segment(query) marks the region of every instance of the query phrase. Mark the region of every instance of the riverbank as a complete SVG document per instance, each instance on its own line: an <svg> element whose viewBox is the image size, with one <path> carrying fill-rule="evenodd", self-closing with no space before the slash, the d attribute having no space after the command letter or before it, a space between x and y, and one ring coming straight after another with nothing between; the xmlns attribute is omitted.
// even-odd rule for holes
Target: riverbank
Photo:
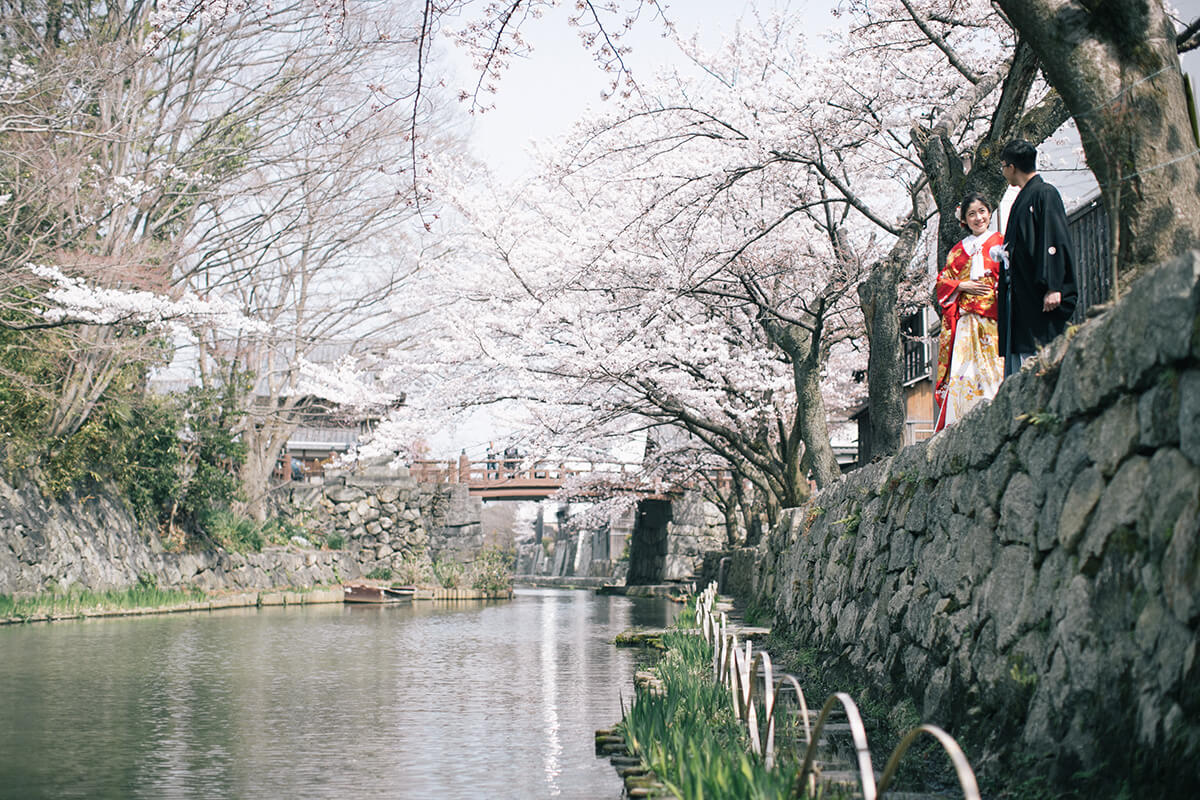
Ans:
<svg viewBox="0 0 1200 800"><path fill-rule="evenodd" d="M297 605L343 602L343 590L341 586L331 587L320 587L308 590L283 590L214 595L153 605L122 606L118 603L89 607L83 606L71 607L70 595L63 595L29 599L24 601L31 610L27 612L8 613L0 617L0 625L74 620L96 618L138 616L219 610L234 608ZM39 603L50 606L45 611L38 610ZM12 603L19 610L22 606L22 601Z"/></svg>
<svg viewBox="0 0 1200 800"><path fill-rule="evenodd" d="M96 618L140 616L221 610L233 608L291 606L338 603L344 602L345 587L339 585L305 589L290 589L210 595L188 598L189 592L162 593L185 596L177 600L145 605L127 605L122 597L94 600L82 595L60 594L16 600L0 597L0 625L76 620ZM414 593L412 601L440 601L497 600L512 599L512 589L505 592L483 592L473 589L433 587L421 587Z"/></svg>
<svg viewBox="0 0 1200 800"><path fill-rule="evenodd" d="M694 614L690 606L672 627L650 631L628 631L617 637L617 646L651 646L664 653L650 668L636 673L634 702L615 729L596 731L596 754L608 757L626 785L626 794L631 797L668 795L733 800L746 797L792 798L800 764L793 759L773 764L754 751L724 683L713 680L714 649L695 628L679 627Z"/></svg>

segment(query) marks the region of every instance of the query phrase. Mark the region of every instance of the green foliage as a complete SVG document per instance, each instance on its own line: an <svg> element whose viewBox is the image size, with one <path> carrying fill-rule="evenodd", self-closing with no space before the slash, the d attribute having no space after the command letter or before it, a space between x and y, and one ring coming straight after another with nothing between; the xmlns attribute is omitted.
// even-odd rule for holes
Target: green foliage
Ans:
<svg viewBox="0 0 1200 800"><path fill-rule="evenodd" d="M774 620L774 609L768 605L761 604L757 598L747 606L744 612L743 617L745 623L751 626L768 625Z"/></svg>
<svg viewBox="0 0 1200 800"><path fill-rule="evenodd" d="M892 729L905 734L918 726L923 722L911 698L904 698L887 713L886 718Z"/></svg>
<svg viewBox="0 0 1200 800"><path fill-rule="evenodd" d="M20 331L0 327L0 450L4 451L1 466L8 474L32 474L48 494L60 497L98 483L112 483L120 489L141 521L195 533L206 522L220 525L225 519L208 520L212 512L227 508L237 496L239 486L236 473L244 460L244 449L232 432L232 407L227 393L194 389L182 396L158 397L145 393L145 371L165 353L166 342L158 342L146 361L131 361L121 366L93 408L76 430L57 436L49 434L57 397L71 368L71 344L57 331ZM28 310L3 310L4 319L16 322Z"/></svg>
<svg viewBox="0 0 1200 800"><path fill-rule="evenodd" d="M843 518L836 520L834 524L844 526L844 530L842 536L846 538L851 538L856 535L861 521L861 512L857 510Z"/></svg>
<svg viewBox="0 0 1200 800"><path fill-rule="evenodd" d="M309 539L309 532L305 527L288 519L280 517L268 519L262 526L262 532L265 542L273 544L288 544L293 536L298 536Z"/></svg>
<svg viewBox="0 0 1200 800"><path fill-rule="evenodd" d="M684 628L694 628L696 625L696 609L698 601L698 595L692 594L684 595L682 604L676 619L676 624Z"/></svg>
<svg viewBox="0 0 1200 800"><path fill-rule="evenodd" d="M443 588L458 588L463 585L467 570L463 564L452 561L434 561L433 566L434 580Z"/></svg>
<svg viewBox="0 0 1200 800"><path fill-rule="evenodd" d="M27 455L39 442L38 432L43 431L48 424L51 408L48 393L31 388L52 384L57 374L54 349L45 345L51 341L48 336L34 336L27 332L8 329L0 324L0 440L3 444L7 459L13 462L6 465L8 472L20 466ZM18 323L26 320L21 312L0 308L0 322Z"/></svg>
<svg viewBox="0 0 1200 800"><path fill-rule="evenodd" d="M232 552L260 552L266 541L262 527L257 522L226 509L206 511L200 522L203 529L214 543Z"/></svg>
<svg viewBox="0 0 1200 800"><path fill-rule="evenodd" d="M509 591L512 587L512 577L515 564L515 554L511 551L496 547L488 547L481 552L472 566L472 588L486 593L499 594Z"/></svg>
<svg viewBox="0 0 1200 800"><path fill-rule="evenodd" d="M815 648L809 647L801 647L794 651L795 664L806 669L812 669L817 664L817 652Z"/></svg>
<svg viewBox="0 0 1200 800"><path fill-rule="evenodd" d="M761 759L751 754L740 721L733 714L727 688L711 680L712 649L700 636L671 629L661 637L667 651L654 670L662 682L662 691L640 686L634 702L621 724L627 742L677 797L716 799L727 798L793 798L798 765L789 762L769 771Z"/></svg>
<svg viewBox="0 0 1200 800"><path fill-rule="evenodd" d="M377 580L386 581L391 579L393 575L392 569L385 567L377 567L366 574L366 578L373 580Z"/></svg>
<svg viewBox="0 0 1200 800"><path fill-rule="evenodd" d="M1061 430L1063 423L1062 419L1052 411L1040 410L1035 412L1016 415L1015 419L1019 421L1027 422L1036 427L1041 427L1053 432L1057 432Z"/></svg>
<svg viewBox="0 0 1200 800"><path fill-rule="evenodd" d="M397 582L404 585L428 585L434 581L432 566L428 558L423 558L411 555L405 555L403 559L396 565L395 574Z"/></svg>
<svg viewBox="0 0 1200 800"><path fill-rule="evenodd" d="M1038 677L1036 672L1027 665L1023 656L1019 654L1009 657L1010 667L1009 673L1011 679L1020 686L1024 688L1031 688L1037 685Z"/></svg>
<svg viewBox="0 0 1200 800"><path fill-rule="evenodd" d="M0 618L11 617L26 618L50 614L59 615L75 615L88 611L110 611L141 608L153 608L176 605L203 599L205 594L199 589L176 590L160 589L152 578L144 575L135 586L124 589L93 591L74 588L63 591L46 592L31 597L16 599L9 595L0 595Z"/></svg>
<svg viewBox="0 0 1200 800"><path fill-rule="evenodd" d="M170 405L144 395L145 362L131 362L120 367L90 413L76 429L61 435L52 434L55 409L61 402L57 396L72 369L75 344L57 330L16 330L0 325L0 440L4 454L3 468L8 474L30 470L45 490L59 497L85 483L106 480L118 483L127 493L138 515L146 519L150 507L170 493L177 446ZM15 302L0 312L0 322L18 325L33 322L31 291L8 299ZM31 304L21 308L22 297Z"/></svg>
<svg viewBox="0 0 1200 800"><path fill-rule="evenodd" d="M159 520L179 491L180 444L178 435L180 416L172 401L154 397L145 397L136 405L114 401L107 404L75 433L58 441L45 457L43 479L45 488L56 496L62 496L85 483L112 481L122 490L140 520L153 523Z"/></svg>
<svg viewBox="0 0 1200 800"><path fill-rule="evenodd" d="M240 486L236 473L245 461L245 446L233 433L235 412L232 406L234 386L223 392L196 388L189 390L183 399L183 447L181 492L175 512L177 519L186 525L200 520L215 511L228 508L232 501L239 498Z"/></svg>
<svg viewBox="0 0 1200 800"><path fill-rule="evenodd" d="M343 533L335 531L325 536L325 546L332 550L342 550L345 546L345 537Z"/></svg>

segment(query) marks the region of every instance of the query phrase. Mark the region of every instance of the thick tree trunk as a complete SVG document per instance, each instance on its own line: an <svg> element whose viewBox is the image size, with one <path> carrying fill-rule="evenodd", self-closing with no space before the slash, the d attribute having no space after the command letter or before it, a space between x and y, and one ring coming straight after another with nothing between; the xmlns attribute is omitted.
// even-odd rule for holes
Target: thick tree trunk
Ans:
<svg viewBox="0 0 1200 800"><path fill-rule="evenodd" d="M725 547L731 548L737 546L741 537L739 536L740 528L738 522L737 503L731 495L721 506L723 512L726 535Z"/></svg>
<svg viewBox="0 0 1200 800"><path fill-rule="evenodd" d="M868 277L857 289L864 317L869 347L867 378L870 413L870 446L863 455L868 460L897 453L904 443L905 410L898 288L919 240L922 228L923 214L919 207L906 223L887 257L874 265Z"/></svg>
<svg viewBox="0 0 1200 800"><path fill-rule="evenodd" d="M896 453L903 445L903 431L905 415L902 381L902 351L899 331L898 288L901 272L890 259L878 264L866 280L857 287L869 342L868 368L867 372L870 430L869 449L863 454L867 460Z"/></svg>
<svg viewBox="0 0 1200 800"><path fill-rule="evenodd" d="M840 472L832 447L827 422L827 413L820 390L820 358L811 357L801 368L794 366L794 377L797 396L798 408L796 420L800 438L804 443L804 452L800 462L799 479L804 481L805 501L809 492L806 478L810 473L819 488L823 488L836 480Z"/></svg>
<svg viewBox="0 0 1200 800"><path fill-rule="evenodd" d="M271 488L271 478L280 455L284 450L288 439L295 430L297 425L275 418L268 418L259 424L248 424L243 432L243 437L246 447L246 457L239 474L245 499L241 503L241 511L246 516L259 522L265 522L268 516L268 498ZM279 411L280 416L287 412Z"/></svg>
<svg viewBox="0 0 1200 800"><path fill-rule="evenodd" d="M239 510L243 515L261 523L266 521L266 499L269 488L270 476L275 464L274 457L267 463L256 447L248 447L246 458L240 471L239 477L245 500L241 501Z"/></svg>
<svg viewBox="0 0 1200 800"><path fill-rule="evenodd" d="M763 324L768 335L788 356L792 365L797 407L790 429L780 444L780 456L783 466L783 491L778 499L783 508L796 507L806 502L811 494L809 475L820 488L828 485L839 473L829 436L826 409L820 391L821 351L819 325L815 333L799 325L768 322Z"/></svg>
<svg viewBox="0 0 1200 800"><path fill-rule="evenodd" d="M966 234L956 214L958 204L967 193L977 192L988 198L994 209L1005 191L1006 183L1001 173L999 154L1005 143L1014 138L1023 138L1038 146L1068 120L1068 114L1060 96L1053 92L1037 106L1026 110L1029 93L1039 70L1037 58L1027 42L1020 41L1000 85L1000 95L987 132L967 161L951 141L951 132L961 126L963 117L987 97L998 83L1000 71L979 82L972 92L946 111L930 129L914 129L914 140L921 143L919 153L939 215L937 265L944 264L949 251Z"/></svg>
<svg viewBox="0 0 1200 800"><path fill-rule="evenodd" d="M1035 49L1048 81L1058 90L1077 124L1089 166L1098 180L1108 212L1118 223L1118 263L1126 278L1144 266L1156 264L1200 243L1200 156L1191 127L1173 26L1159 0L1123 0L1114 3L1095 0L998 0L1018 31Z"/></svg>

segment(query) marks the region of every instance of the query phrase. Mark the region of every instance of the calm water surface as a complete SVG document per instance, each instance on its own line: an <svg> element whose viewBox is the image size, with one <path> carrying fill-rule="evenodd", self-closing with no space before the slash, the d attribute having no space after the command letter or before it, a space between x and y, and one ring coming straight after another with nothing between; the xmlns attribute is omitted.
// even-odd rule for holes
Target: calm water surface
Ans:
<svg viewBox="0 0 1200 800"><path fill-rule="evenodd" d="M621 695L629 701L634 654L611 646L613 636L632 625L664 626L676 611L668 601L598 597L589 592L520 589L512 602L363 607L331 605L0 627L0 798L620 798L622 785L608 762L593 756L593 731L619 721Z"/></svg>

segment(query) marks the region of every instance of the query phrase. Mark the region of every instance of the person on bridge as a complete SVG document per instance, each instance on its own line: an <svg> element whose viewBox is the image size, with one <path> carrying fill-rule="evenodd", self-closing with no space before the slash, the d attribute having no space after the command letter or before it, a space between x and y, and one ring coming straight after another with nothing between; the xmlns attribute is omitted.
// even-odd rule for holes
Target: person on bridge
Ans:
<svg viewBox="0 0 1200 800"><path fill-rule="evenodd" d="M1003 254L1007 267L1001 273L999 289L999 327L1000 349L1005 359L1005 375L1013 374L1042 346L1046 345L1064 331L1075 309L1078 294L1065 208L1058 190L1043 180L1036 170L1037 149L1026 140L1014 140L1005 145L1000 154L1002 173L1009 185L1020 188L1005 226Z"/></svg>
<svg viewBox="0 0 1200 800"><path fill-rule="evenodd" d="M486 478L489 480L494 480L499 478L499 472L497 471L498 461L497 462L498 455L492 442L489 442L486 457Z"/></svg>
<svg viewBox="0 0 1200 800"><path fill-rule="evenodd" d="M942 314L935 396L939 409L935 430L939 431L961 418L979 399L992 399L1003 379L1003 363L999 356L997 330L997 287L1000 270L990 251L1004 241L998 232L990 230L991 210L985 197L975 192L965 196L959 206L960 224L969 231L968 235L951 249L944 268L936 279L936 295Z"/></svg>

